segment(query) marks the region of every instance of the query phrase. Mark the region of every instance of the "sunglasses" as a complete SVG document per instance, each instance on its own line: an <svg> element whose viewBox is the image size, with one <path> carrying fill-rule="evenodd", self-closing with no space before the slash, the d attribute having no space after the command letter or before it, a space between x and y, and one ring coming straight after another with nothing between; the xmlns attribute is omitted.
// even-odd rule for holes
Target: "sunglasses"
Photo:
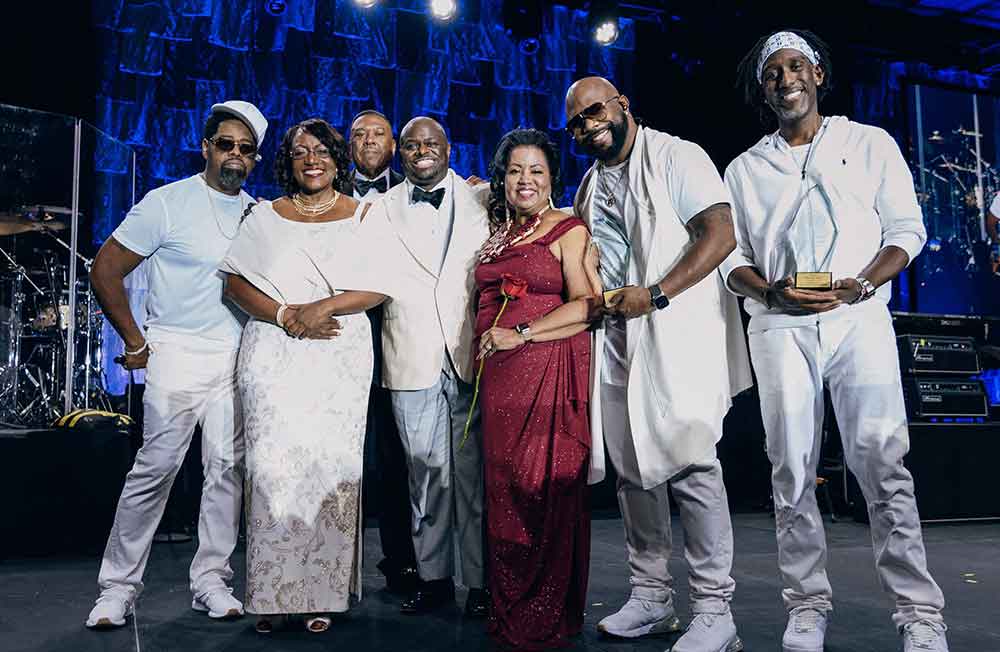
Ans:
<svg viewBox="0 0 1000 652"><path fill-rule="evenodd" d="M219 152L228 153L238 147L240 155L248 158L254 156L257 151L256 145L244 142L238 142L230 137L222 136L219 136L207 139Z"/></svg>
<svg viewBox="0 0 1000 652"><path fill-rule="evenodd" d="M617 95L602 102L597 102L588 106L569 120L568 120L565 129L571 134L575 134L583 129L586 120L591 119L597 121L605 121L607 118L607 104L620 98L622 95Z"/></svg>

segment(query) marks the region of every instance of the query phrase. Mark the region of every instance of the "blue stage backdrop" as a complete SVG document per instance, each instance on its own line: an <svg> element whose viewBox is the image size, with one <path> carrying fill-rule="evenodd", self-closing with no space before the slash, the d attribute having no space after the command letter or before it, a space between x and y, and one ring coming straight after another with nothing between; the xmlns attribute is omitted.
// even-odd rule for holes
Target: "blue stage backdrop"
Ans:
<svg viewBox="0 0 1000 652"><path fill-rule="evenodd" d="M456 20L439 24L428 13L426 0L395 0L364 10L350 0L145 0L94 0L94 13L102 59L97 114L100 129L134 146L138 152L137 198L155 186L189 175L203 167L200 153L201 127L212 103L239 98L255 103L271 122L260 162L251 177L248 189L257 196L278 197L272 171L274 151L285 130L302 119L319 116L343 131L355 112L372 107L388 115L397 131L413 115L432 115L447 127L452 144L452 166L461 174L485 175L494 145L505 131L523 125L549 129L561 146L564 179L580 180L589 162L564 135L563 99L566 88L578 75L599 74L629 84L635 46L634 24L622 18L620 39L611 47L598 47L586 33L586 14L560 6L545 9L541 47L532 55L524 54L502 26L501 0L462 0ZM117 211L94 216L94 243L103 242L124 215ZM576 188L569 187L563 200L568 202Z"/></svg>

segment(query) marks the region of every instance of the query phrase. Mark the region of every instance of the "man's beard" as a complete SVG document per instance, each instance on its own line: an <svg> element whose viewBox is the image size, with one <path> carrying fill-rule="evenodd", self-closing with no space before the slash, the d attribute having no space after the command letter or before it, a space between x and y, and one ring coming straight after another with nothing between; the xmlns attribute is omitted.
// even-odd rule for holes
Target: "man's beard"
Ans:
<svg viewBox="0 0 1000 652"><path fill-rule="evenodd" d="M612 139L610 145L605 149L599 149L589 143L582 148L596 158L600 160L608 160L616 158L624 147L628 132L628 127L624 118L621 122L609 121L609 129Z"/></svg>
<svg viewBox="0 0 1000 652"><path fill-rule="evenodd" d="M245 169L241 167L229 166L222 165L219 174L219 183L222 189L232 192L238 191L242 187L247 175Z"/></svg>

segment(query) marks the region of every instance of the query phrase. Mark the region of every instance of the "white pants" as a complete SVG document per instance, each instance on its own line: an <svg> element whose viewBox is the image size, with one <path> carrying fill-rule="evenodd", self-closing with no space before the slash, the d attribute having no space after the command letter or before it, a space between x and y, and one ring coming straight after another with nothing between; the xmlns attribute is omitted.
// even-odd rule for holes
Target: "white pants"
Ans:
<svg viewBox="0 0 1000 652"><path fill-rule="evenodd" d="M477 408L466 444L459 450L473 395L473 387L461 381L447 362L438 382L430 388L418 390L391 390L393 412L407 458L412 516L412 534L420 578L427 581L453 577L460 570L459 581L472 588L482 588L485 582L483 543L483 504L484 494L481 438ZM460 569L455 566L456 547L460 556Z"/></svg>
<svg viewBox="0 0 1000 652"><path fill-rule="evenodd" d="M911 475L902 464L909 442L895 341L890 316L884 304L874 302L853 308L842 317L811 326L752 331L749 346L759 386L768 455L773 467L772 482L775 507L779 567L784 584L783 597L787 609L807 605L830 611L832 592L825 570L827 552L823 525L815 497L816 466L819 458L824 407L823 386L828 385L843 443L846 463L856 477L868 505L876 568L882 588L894 596L897 605L893 620L897 627L919 619L942 621L943 595L928 571Z"/></svg>
<svg viewBox="0 0 1000 652"><path fill-rule="evenodd" d="M175 344L151 343L144 398L144 441L127 476L104 555L99 577L101 592L116 593L124 599L134 599L143 589L142 579L155 531L164 511L172 485L186 454L196 425L202 426L202 460L204 475L198 531L198 547L190 571L190 587L196 598L225 585L234 576L228 561L237 541L242 496L244 447L242 417L235 386L236 351L217 353L193 352Z"/></svg>
<svg viewBox="0 0 1000 652"><path fill-rule="evenodd" d="M601 390L603 430L609 456L618 476L617 495L624 522L633 596L656 602L669 602L672 596L672 578L667 568L672 550L671 520L668 496L668 484L678 505L684 532L684 554L688 565L691 609L693 613L728 613L735 585L730 575L733 552L733 537L727 497L720 463L714 456L688 468L659 486L643 490L630 429L625 387L603 383Z"/></svg>

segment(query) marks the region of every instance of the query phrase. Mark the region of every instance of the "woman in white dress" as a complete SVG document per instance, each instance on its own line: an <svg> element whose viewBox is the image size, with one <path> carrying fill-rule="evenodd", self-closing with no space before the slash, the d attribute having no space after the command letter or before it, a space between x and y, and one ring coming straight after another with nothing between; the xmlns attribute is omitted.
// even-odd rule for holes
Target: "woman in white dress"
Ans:
<svg viewBox="0 0 1000 652"><path fill-rule="evenodd" d="M365 424L373 361L370 325L363 312L386 298L376 291L377 279L365 253L373 249L358 229L368 208L350 197L347 149L343 139L325 120L310 119L288 130L276 157L276 175L288 195L257 205L244 222L223 265L227 295L253 318L244 330L236 377L244 409L246 450L245 508L248 533L246 611L258 615L257 631L270 632L279 616L302 615L309 631L325 631L331 622L328 614L347 611L352 594L360 598L360 500Z"/></svg>

